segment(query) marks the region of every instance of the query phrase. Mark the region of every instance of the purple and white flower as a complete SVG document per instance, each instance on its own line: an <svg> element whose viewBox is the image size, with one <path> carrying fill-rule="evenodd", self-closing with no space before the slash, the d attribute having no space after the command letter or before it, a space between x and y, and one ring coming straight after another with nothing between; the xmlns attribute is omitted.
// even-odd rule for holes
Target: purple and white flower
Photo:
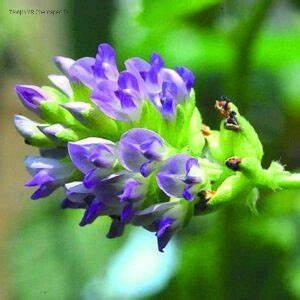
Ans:
<svg viewBox="0 0 300 300"><path fill-rule="evenodd" d="M99 181L114 172L114 166L116 162L116 145L111 141L100 138L88 138L75 142L69 142L68 147L69 155L73 163L81 172L85 174L83 182L86 187L89 188L93 187Z"/></svg>
<svg viewBox="0 0 300 300"><path fill-rule="evenodd" d="M28 171L33 177L24 185L28 187L36 186L40 187L32 194L31 199L35 200L36 199L45 197L49 196L52 192L72 179L76 170L71 162L64 162L57 159L52 158L48 158L37 156L28 156L25 160L25 165Z"/></svg>
<svg viewBox="0 0 300 300"><path fill-rule="evenodd" d="M143 210L136 212L132 222L133 224L145 227L147 230L156 232L158 247L159 251L163 252L163 250L166 246L170 240L174 233L176 231L183 227L186 221L190 216L188 213L188 211L186 203L179 201L172 201L153 205Z"/></svg>
<svg viewBox="0 0 300 300"><path fill-rule="evenodd" d="M127 169L134 172L139 172L145 177L149 176L152 171L156 168L157 163L165 159L168 153L168 149L163 140L159 135L152 131L145 129L137 128L128 131L122 136L120 140L118 145L119 157L121 164Z"/></svg>
<svg viewBox="0 0 300 300"><path fill-rule="evenodd" d="M187 200L193 200L196 194L199 190L196 188L204 182L204 174L201 168L197 159L190 156L186 154L177 154L167 160L165 164L162 166L156 176L158 185L168 196L178 198L184 198Z"/></svg>

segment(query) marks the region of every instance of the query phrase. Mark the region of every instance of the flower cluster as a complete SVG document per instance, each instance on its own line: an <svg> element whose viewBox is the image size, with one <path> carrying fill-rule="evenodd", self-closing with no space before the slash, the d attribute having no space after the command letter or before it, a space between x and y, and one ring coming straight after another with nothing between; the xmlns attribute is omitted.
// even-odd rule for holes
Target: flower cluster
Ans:
<svg viewBox="0 0 300 300"><path fill-rule="evenodd" d="M114 48L107 44L100 44L95 58L86 57L75 60L59 56L54 58L55 63L63 75L49 75L49 79L56 87L39 87L31 85L16 85L15 90L24 106L35 113L44 123L40 123L19 115L15 116L15 126L27 144L38 147L40 156L30 156L25 159L25 165L32 177L25 185L37 188L30 198L37 199L46 197L59 188L63 188L65 196L61 204L61 208L85 209L79 225L84 226L91 223L99 216L109 216L112 221L107 237L112 238L121 236L127 223L142 227L157 233L158 249L162 251L174 233L185 225L193 215L207 212L242 195L249 195L258 186L264 185L274 188L285 186L293 177L276 164L265 170L261 169L262 147L253 127L239 114L237 109L228 99L217 101L217 109L225 119L219 131L212 131L202 124L200 113L196 107L193 90L194 74L186 67L178 67L174 70L165 67L162 58L156 53L152 54L149 62L137 57L125 60L125 71L118 70ZM279 179L271 184L272 175Z"/></svg>
<svg viewBox="0 0 300 300"><path fill-rule="evenodd" d="M55 57L54 62L64 75L49 75L49 79L58 89L28 85L16 85L15 90L23 104L47 123L40 124L19 115L15 116L15 126L27 143L40 147L40 156L30 156L25 159L25 164L32 177L24 186L38 186L31 198L36 199L48 196L59 187L64 187L65 197L61 204L62 208L80 208L86 210L79 225L91 224L98 216L110 216L112 223L107 236L111 238L119 236L123 233L125 225L131 223L155 231L158 239L159 251L163 249L169 240L173 232L182 226L189 208L181 199L193 200L197 192L205 183L205 177L198 160L190 155L187 148L182 154L177 154L177 150L157 133L168 129L172 122L176 123L178 107L191 100L191 92L194 81L194 77L191 71L184 67L179 67L174 70L165 68L162 58L156 53L151 54L150 63L140 58L132 58L125 61L125 71L118 71L114 49L109 44L100 44L95 58L87 57L76 60L64 57ZM146 118L156 118L153 131L142 127ZM184 123L190 123L188 118Z"/></svg>

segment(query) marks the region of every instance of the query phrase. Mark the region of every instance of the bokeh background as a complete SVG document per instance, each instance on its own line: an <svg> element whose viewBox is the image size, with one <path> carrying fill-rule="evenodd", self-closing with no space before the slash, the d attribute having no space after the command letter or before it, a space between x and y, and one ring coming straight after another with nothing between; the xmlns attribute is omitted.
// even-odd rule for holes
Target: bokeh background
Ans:
<svg viewBox="0 0 300 300"><path fill-rule="evenodd" d="M45 85L50 83L45 75L57 72L52 64L53 55L63 55L75 58L94 55L99 42L109 42L117 49L119 65L130 56L140 56L147 59L153 50L161 53L169 67L184 65L192 69L196 76L197 102L206 124L216 128L220 122L213 108L214 100L221 95L228 95L257 129L265 148L264 163L267 167L271 160L279 160L285 163L290 171L300 169L300 3L296 0L175 0L88 0L0 0L0 223L0 299L216 299L300 299L300 191L282 191L275 194L263 190L258 205L259 216L253 215L241 199L242 203L205 217L196 217L166 249L164 254L158 253L153 234L135 229L129 230L119 240L108 240L104 237L108 227L105 219L85 228L77 226L81 213L76 211L63 211L59 209L60 193L41 201L28 201L30 192L22 186L28 178L22 163L23 157L36 151L25 145L14 129L12 121L14 113L30 115L21 105L13 91L14 83ZM10 13L10 9L62 10L61 14L21 15Z"/></svg>

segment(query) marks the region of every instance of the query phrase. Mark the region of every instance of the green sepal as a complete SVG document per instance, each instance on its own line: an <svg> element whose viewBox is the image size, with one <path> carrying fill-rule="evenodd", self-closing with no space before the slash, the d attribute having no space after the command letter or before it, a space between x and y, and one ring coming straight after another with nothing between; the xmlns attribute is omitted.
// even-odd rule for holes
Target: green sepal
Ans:
<svg viewBox="0 0 300 300"><path fill-rule="evenodd" d="M34 146L42 148L48 148L55 147L55 144L45 135L38 129L39 123L34 122L27 118L19 115L16 115L14 119L15 126L17 130L22 137L24 137L25 143Z"/></svg>
<svg viewBox="0 0 300 300"><path fill-rule="evenodd" d="M193 203L188 201L184 199L172 198L170 198L170 202L174 202L178 203L168 211L168 217L173 218L174 218L175 222L178 223L178 228L176 229L180 229L188 224L193 215L194 211L194 207Z"/></svg>
<svg viewBox="0 0 300 300"><path fill-rule="evenodd" d="M208 202L208 208L207 212L213 211L226 205L234 201L242 200L254 187L253 183L243 174L239 172L225 179L219 187L216 192L211 198Z"/></svg>
<svg viewBox="0 0 300 300"><path fill-rule="evenodd" d="M91 99L90 101L91 90L90 88L79 82L71 82L71 86L73 91L73 95L72 100L75 101L81 101L89 103L92 103Z"/></svg>
<svg viewBox="0 0 300 300"><path fill-rule="evenodd" d="M202 121L202 119L198 109L195 106L192 116L190 120L189 133L189 149L192 155L199 156L200 156L205 144L205 139L201 131Z"/></svg>
<svg viewBox="0 0 300 300"><path fill-rule="evenodd" d="M62 106L67 109L73 116L75 118L82 124L86 127L93 131L93 136L98 136L109 139L115 142L120 136L119 129L117 125L116 121L110 118L98 109L95 105L84 102L75 101L77 102L70 102ZM78 104L82 106L82 110L80 112L76 109L72 109L72 104Z"/></svg>
<svg viewBox="0 0 300 300"><path fill-rule="evenodd" d="M65 103L71 100L63 93L57 89L52 87L46 86L42 86L41 88L48 94L51 100L56 102L59 103Z"/></svg>
<svg viewBox="0 0 300 300"><path fill-rule="evenodd" d="M137 127L144 128L155 131L159 133L161 133L162 137L165 138L163 135L162 129L163 117L151 101L145 100L142 104L141 113L140 118L138 122L133 122L132 127L136 127L134 126L137 125Z"/></svg>
<svg viewBox="0 0 300 300"><path fill-rule="evenodd" d="M235 156L244 157L249 157L251 156L256 157L260 160L262 159L263 155L263 148L259 138L256 132L252 126L245 118L238 114L237 113L236 118L240 126L240 130L237 132L238 134L237 138L235 142L234 153Z"/></svg>
<svg viewBox="0 0 300 300"><path fill-rule="evenodd" d="M63 125L59 124L52 124L54 125L46 126L40 126L38 127L41 131L43 133L51 139L55 144L60 146L64 145L68 142L73 142L88 137L88 136L85 132L79 131L80 130L75 131L70 128L64 127ZM52 127L56 126L55 131L50 128ZM56 131L55 133L53 132Z"/></svg>
<svg viewBox="0 0 300 300"><path fill-rule="evenodd" d="M68 127L74 128L76 130L77 128L83 130L88 130L77 120L72 115L72 114L62 107L61 108L60 104L54 101L42 101L40 107L41 114L41 118L47 122L52 124L57 123L59 123Z"/></svg>

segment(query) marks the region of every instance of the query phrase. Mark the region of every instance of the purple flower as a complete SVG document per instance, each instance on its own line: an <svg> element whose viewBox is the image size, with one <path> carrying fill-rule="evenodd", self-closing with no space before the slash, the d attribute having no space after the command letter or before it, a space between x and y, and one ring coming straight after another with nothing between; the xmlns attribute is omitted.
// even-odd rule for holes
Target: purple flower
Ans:
<svg viewBox="0 0 300 300"><path fill-rule="evenodd" d="M49 96L40 88L36 86L32 85L16 85L15 87L15 91L25 107L26 107L30 110L36 113L40 113L40 105L42 101L45 101L49 99Z"/></svg>
<svg viewBox="0 0 300 300"><path fill-rule="evenodd" d="M147 230L156 232L158 247L159 251L163 252L163 250L170 240L174 233L176 231L183 227L186 220L189 216L188 211L186 203L181 202L178 201L168 202L153 205L143 210L136 212L131 223L145 227Z"/></svg>
<svg viewBox="0 0 300 300"><path fill-rule="evenodd" d="M80 225L83 226L92 222L99 216L102 215L116 216L125 224L132 219L135 209L140 205L139 201L142 199L146 192L146 186L141 182L131 178L131 174L127 172L119 172L111 175L99 181L96 185L89 189L90 193L94 195L94 199L89 203ZM136 185L131 186L132 181L136 181Z"/></svg>
<svg viewBox="0 0 300 300"><path fill-rule="evenodd" d="M197 185L203 183L203 173L199 165L198 160L185 154L177 154L169 159L161 168L157 174L157 182L159 186L168 196L178 198L184 198L187 200L193 200L195 195L197 192Z"/></svg>
<svg viewBox="0 0 300 300"><path fill-rule="evenodd" d="M93 101L103 112L109 116L114 119L128 122L138 120L140 116L141 105L142 98L140 92L140 88L137 80L134 75L128 72L124 71L119 74L117 82L113 81L105 80L101 81L98 85L98 88L93 91L91 97Z"/></svg>
<svg viewBox="0 0 300 300"><path fill-rule="evenodd" d="M69 162L63 162L59 160L52 158L48 158L37 156L28 156L25 160L25 165L28 171L33 177L24 185L29 187L34 186L39 186L39 187L30 198L35 199L46 197L59 187L63 185L67 182L74 176L75 170L74 166Z"/></svg>
<svg viewBox="0 0 300 300"><path fill-rule="evenodd" d="M100 138L88 138L75 142L69 142L68 147L69 155L73 163L79 170L85 174L84 183L86 187L90 188L94 186L98 181L109 175L113 173L113 168L116 162L115 149L115 144L111 141Z"/></svg>
<svg viewBox="0 0 300 300"><path fill-rule="evenodd" d="M164 63L161 57L157 53L153 53L149 63L139 58L134 58L130 59L125 62L128 71L135 75L140 86L146 95L163 115L165 119L170 120L175 116L177 105L185 101L188 97L194 81L194 77L191 71L183 67L178 68L177 72L171 69L164 68Z"/></svg>
<svg viewBox="0 0 300 300"><path fill-rule="evenodd" d="M117 81L117 80L119 73L117 67L115 50L108 44L103 43L98 46L98 51L93 69L94 73L97 83L101 82L102 80L106 80Z"/></svg>
<svg viewBox="0 0 300 300"><path fill-rule="evenodd" d="M136 128L128 131L122 136L119 142L118 146L119 154L119 158L122 165L127 169L134 172L140 172L145 178L153 171L155 167L155 163L160 161L164 159L167 153L167 148L164 144L164 142L160 136L154 132L149 130L145 129Z"/></svg>

